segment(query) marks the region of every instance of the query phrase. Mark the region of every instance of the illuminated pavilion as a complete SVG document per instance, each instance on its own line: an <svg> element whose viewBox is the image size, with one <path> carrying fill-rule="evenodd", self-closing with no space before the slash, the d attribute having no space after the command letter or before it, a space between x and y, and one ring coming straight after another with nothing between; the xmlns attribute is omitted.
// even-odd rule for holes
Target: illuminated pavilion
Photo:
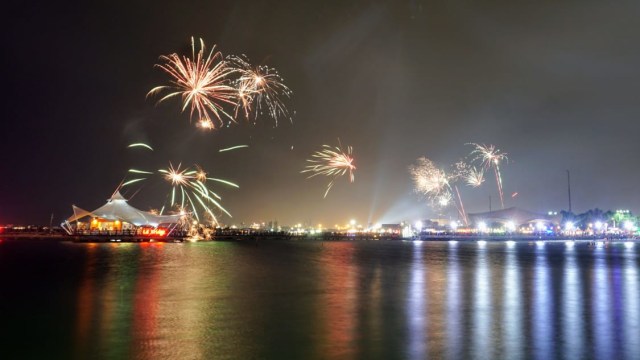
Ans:
<svg viewBox="0 0 640 360"><path fill-rule="evenodd" d="M71 223L75 222L75 229L80 230L113 231L134 230L140 227L150 227L155 228L162 224L179 224L182 214L170 215L160 215L138 209L128 204L127 200L121 195L119 191L116 191L107 202L106 204L92 211L88 211L72 205L74 214L65 221L61 226L69 233L73 231Z"/></svg>

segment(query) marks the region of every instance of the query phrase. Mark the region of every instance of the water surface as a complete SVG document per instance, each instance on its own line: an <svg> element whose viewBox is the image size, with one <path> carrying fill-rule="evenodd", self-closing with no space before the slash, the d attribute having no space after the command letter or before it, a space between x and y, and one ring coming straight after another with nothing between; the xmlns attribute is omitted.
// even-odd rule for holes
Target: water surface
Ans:
<svg viewBox="0 0 640 360"><path fill-rule="evenodd" d="M49 241L5 240L0 243L0 354L21 358L248 359L252 358L291 359L462 359L640 359L640 243L629 247L622 243L601 244L552 242L546 244L491 242L482 245L475 242L417 241L368 241L318 242L304 241L111 244L82 244Z"/></svg>

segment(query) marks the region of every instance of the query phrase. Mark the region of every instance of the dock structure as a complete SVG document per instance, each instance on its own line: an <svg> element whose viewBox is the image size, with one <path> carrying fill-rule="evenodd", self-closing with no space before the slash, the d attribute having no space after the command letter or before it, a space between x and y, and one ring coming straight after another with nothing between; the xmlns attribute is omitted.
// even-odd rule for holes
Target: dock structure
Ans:
<svg viewBox="0 0 640 360"><path fill-rule="evenodd" d="M187 231L175 230L167 234L162 234L145 232L138 229L136 230L124 230L116 231L112 230L98 231L91 231L83 230L72 232L66 235L66 238L75 242L95 242L99 243L110 242L180 242L184 241L188 236Z"/></svg>

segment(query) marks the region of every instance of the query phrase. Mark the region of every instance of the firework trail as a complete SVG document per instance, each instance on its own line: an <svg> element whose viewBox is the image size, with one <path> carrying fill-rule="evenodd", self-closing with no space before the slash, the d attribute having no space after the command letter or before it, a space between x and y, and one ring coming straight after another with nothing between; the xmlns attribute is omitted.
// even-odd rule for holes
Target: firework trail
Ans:
<svg viewBox="0 0 640 360"><path fill-rule="evenodd" d="M494 172L502 208L504 208L504 201L502 179L500 169L500 162L508 160L507 153L503 153L493 145L487 145L474 143L470 143L474 148L470 155L474 156L474 161L479 161L484 169L492 168Z"/></svg>
<svg viewBox="0 0 640 360"><path fill-rule="evenodd" d="M150 146L144 143L135 143L128 145L128 148L140 147L145 148L149 150L153 151L153 148Z"/></svg>
<svg viewBox="0 0 640 360"><path fill-rule="evenodd" d="M237 89L239 102L238 100L235 113L236 117L241 108L244 113L245 118L249 119L253 112L254 121L260 113L266 112L274 121L277 127L278 118L287 117L291 120L289 112L284 103L284 98L290 98L291 90L285 85L283 80L276 70L264 65L254 67L247 61L245 57L231 56L227 59L238 70L241 75L234 83Z"/></svg>
<svg viewBox="0 0 640 360"><path fill-rule="evenodd" d="M329 183L323 197L325 198L337 178L349 173L350 182L354 182L354 171L356 168L353 163L354 159L352 155L352 147L348 146L345 152L340 146L334 147L327 145L323 145L321 150L315 152L312 156L312 158L306 161L312 164L307 165L305 169L300 172L303 173L313 173L308 178L320 175L328 176L333 178Z"/></svg>
<svg viewBox="0 0 640 360"><path fill-rule="evenodd" d="M237 145L235 146L218 150L218 152L225 152L234 150L242 148L247 148L250 146L246 145Z"/></svg>
<svg viewBox="0 0 640 360"><path fill-rule="evenodd" d="M220 203L221 197L213 191L209 185L212 182L221 183L232 187L239 188L237 184L222 179L210 177L206 171L198 165L191 167L182 168L182 163L175 167L170 162L169 167L153 171L142 170L132 168L127 171L133 178L124 182L121 186L123 187L146 180L160 177L171 185L171 189L167 197L171 199L168 203L170 209L176 209L185 214L191 214L200 222L202 212L202 216L208 216L213 223L217 225L218 221L214 213L214 209L218 209L231 217L231 215ZM163 206L159 212L160 216L164 211L166 206ZM151 149L148 145L143 147Z"/></svg>
<svg viewBox="0 0 640 360"><path fill-rule="evenodd" d="M235 107L238 99L238 91L232 86L230 76L238 71L225 61L223 55L213 47L209 53L205 55L206 50L204 41L200 38L200 50L196 52L195 39L191 37L192 57L180 56L176 53L160 56L162 63L155 65L171 76L170 85L158 86L149 91L148 96L165 91L170 92L160 99L158 103L173 97L180 96L182 100L182 111L190 107L190 119L197 115L198 125L206 130L215 128L213 118L217 119L220 125L224 124L223 117L235 122L233 117L224 110L224 105Z"/></svg>

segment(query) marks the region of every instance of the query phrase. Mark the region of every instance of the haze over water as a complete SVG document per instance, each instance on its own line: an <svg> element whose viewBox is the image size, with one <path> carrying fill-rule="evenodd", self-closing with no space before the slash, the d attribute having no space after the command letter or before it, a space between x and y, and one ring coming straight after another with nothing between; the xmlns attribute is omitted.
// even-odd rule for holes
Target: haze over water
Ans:
<svg viewBox="0 0 640 360"><path fill-rule="evenodd" d="M523 242L510 247L505 242L469 243L391 241L321 242L304 241L113 244L79 244L64 242L5 240L0 243L0 335L4 345L0 352L12 358L127 358L145 359L282 358L308 359L335 358L387 359L462 358L485 359L505 358L512 359L638 359L640 355L640 243L628 248L621 242L596 247L580 241L570 248L562 242L539 244Z"/></svg>

